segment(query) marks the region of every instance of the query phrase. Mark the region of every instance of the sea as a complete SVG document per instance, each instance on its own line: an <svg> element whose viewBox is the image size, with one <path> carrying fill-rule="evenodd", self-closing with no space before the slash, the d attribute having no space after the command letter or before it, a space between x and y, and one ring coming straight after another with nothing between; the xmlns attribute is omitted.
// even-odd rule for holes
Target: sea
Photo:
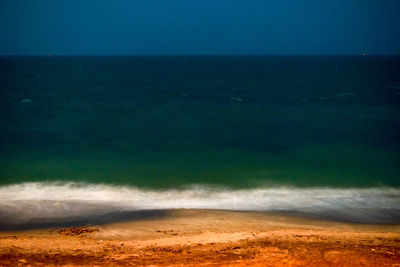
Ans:
<svg viewBox="0 0 400 267"><path fill-rule="evenodd" d="M283 213L356 223L400 224L400 56L361 56L0 56L0 229L5 229L91 222L99 223L121 214L176 209L213 209Z"/></svg>

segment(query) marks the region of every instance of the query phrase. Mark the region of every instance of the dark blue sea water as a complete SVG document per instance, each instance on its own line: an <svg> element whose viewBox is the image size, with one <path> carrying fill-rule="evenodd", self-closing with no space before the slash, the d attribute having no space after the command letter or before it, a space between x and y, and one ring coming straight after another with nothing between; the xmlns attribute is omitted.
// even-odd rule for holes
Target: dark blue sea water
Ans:
<svg viewBox="0 0 400 267"><path fill-rule="evenodd" d="M6 222L28 203L40 203L34 206L41 210L55 210L54 203L66 203L72 200L84 203L89 211L87 201L99 201L128 209L175 208L222 208L226 209L287 211L321 213L331 210L341 214L352 214L356 221L399 222L400 203L400 56L246 56L108 57L0 57L0 222Z"/></svg>

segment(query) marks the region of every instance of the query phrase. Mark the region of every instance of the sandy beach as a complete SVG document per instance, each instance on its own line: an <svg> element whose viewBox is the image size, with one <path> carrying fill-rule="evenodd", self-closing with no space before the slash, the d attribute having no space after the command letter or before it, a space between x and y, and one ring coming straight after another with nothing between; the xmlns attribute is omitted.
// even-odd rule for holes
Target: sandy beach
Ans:
<svg viewBox="0 0 400 267"><path fill-rule="evenodd" d="M93 225L70 227L60 227L0 232L0 266L184 266L317 266L400 266L400 225L366 225L324 221L313 219L306 219L288 215L266 213L201 210L169 210L151 213L153 216L138 216L103 225Z"/></svg>

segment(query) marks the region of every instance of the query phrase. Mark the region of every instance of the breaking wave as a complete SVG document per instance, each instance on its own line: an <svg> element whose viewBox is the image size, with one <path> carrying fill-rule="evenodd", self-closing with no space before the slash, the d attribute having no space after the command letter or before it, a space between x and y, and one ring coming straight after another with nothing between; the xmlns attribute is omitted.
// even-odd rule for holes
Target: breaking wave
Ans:
<svg viewBox="0 0 400 267"><path fill-rule="evenodd" d="M340 189L336 188L307 188L283 187L240 189L231 189L202 186L194 186L182 189L153 190L134 187L99 184L69 183L26 183L10 185L0 187L0 229L11 225L57 223L80 221L90 218L99 220L114 213L150 210L183 209L218 209L244 211L288 212L328 219L368 223L383 223L396 224L400 223L400 189L383 187L361 189L357 188Z"/></svg>

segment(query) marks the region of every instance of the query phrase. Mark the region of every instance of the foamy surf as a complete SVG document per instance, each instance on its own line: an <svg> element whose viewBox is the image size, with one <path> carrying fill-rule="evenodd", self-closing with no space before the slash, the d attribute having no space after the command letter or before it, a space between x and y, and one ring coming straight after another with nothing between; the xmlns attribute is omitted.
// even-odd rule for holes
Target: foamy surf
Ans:
<svg viewBox="0 0 400 267"><path fill-rule="evenodd" d="M63 223L67 222L82 221L89 218L100 221L111 214L116 213L149 210L184 209L218 209L242 211L253 211L286 212L339 220L369 223L400 223L400 190L395 188L373 188L361 189L353 188L345 189L323 188L305 188L285 187L257 188L236 190L203 186L194 186L184 189L155 190L143 189L135 187L98 184L68 183L23 183L0 187L0 226L4 226L27 224Z"/></svg>

